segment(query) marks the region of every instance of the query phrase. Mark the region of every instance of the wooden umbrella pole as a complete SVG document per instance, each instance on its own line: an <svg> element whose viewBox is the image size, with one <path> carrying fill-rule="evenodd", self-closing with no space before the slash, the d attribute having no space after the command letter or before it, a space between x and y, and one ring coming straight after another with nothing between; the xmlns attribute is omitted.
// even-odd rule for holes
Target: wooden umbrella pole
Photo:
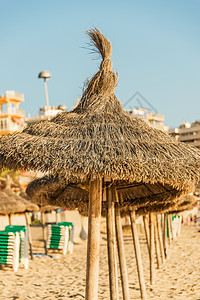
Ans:
<svg viewBox="0 0 200 300"><path fill-rule="evenodd" d="M156 223L158 235L158 240L160 248L161 257L162 259L162 263L166 262L165 261L165 257L163 243L162 237L161 228L159 220L158 215L156 215Z"/></svg>
<svg viewBox="0 0 200 300"><path fill-rule="evenodd" d="M118 290L117 266L116 255L116 241L115 228L114 207L115 203L113 197L113 191L111 187L107 187L106 191L107 201L107 219L106 217L107 223L107 238L108 256L109 272L110 292L110 298L111 300L115 300L119 299Z"/></svg>
<svg viewBox="0 0 200 300"><path fill-rule="evenodd" d="M164 215L162 212L161 217L161 228L163 234L164 231ZM162 240L164 240L164 233L163 236Z"/></svg>
<svg viewBox="0 0 200 300"><path fill-rule="evenodd" d="M168 218L169 222L170 233L171 235L171 239L173 242L173 234L172 221L172 214L169 214L169 220Z"/></svg>
<svg viewBox="0 0 200 300"><path fill-rule="evenodd" d="M149 219L150 235L150 284L153 285L154 285L155 279L155 275L154 258L155 253L154 248L154 217L153 213L150 213L149 215Z"/></svg>
<svg viewBox="0 0 200 300"><path fill-rule="evenodd" d="M116 232L118 251L119 261L121 277L122 286L123 298L125 300L130 300L129 291L128 277L127 270L126 261L124 247L123 237L121 221L119 206L119 204L117 201L115 204L115 218Z"/></svg>
<svg viewBox="0 0 200 300"><path fill-rule="evenodd" d="M98 286L99 268L100 246L100 233L101 213L102 191L102 178L97 178L93 180L90 180L89 185L89 198L88 221L88 230L87 253L87 258L86 277L86 281L85 300L98 300Z"/></svg>
<svg viewBox="0 0 200 300"><path fill-rule="evenodd" d="M42 226L43 238L44 245L45 255L47 255L47 247L46 243L45 230L45 213L43 212L41 213L41 217L42 221L41 219Z"/></svg>
<svg viewBox="0 0 200 300"><path fill-rule="evenodd" d="M56 224L58 224L58 211L56 209Z"/></svg>
<svg viewBox="0 0 200 300"><path fill-rule="evenodd" d="M165 258L167 258L167 233L166 218L166 214L164 214L163 227L163 242L164 250Z"/></svg>
<svg viewBox="0 0 200 300"><path fill-rule="evenodd" d="M171 245L172 238L171 234L170 221L170 214L167 215L167 219L168 233L168 237L169 245Z"/></svg>
<svg viewBox="0 0 200 300"><path fill-rule="evenodd" d="M149 240L149 234L147 220L146 215L143 215L143 219L144 227L145 234L147 245L148 250L149 254L150 257L150 253Z"/></svg>
<svg viewBox="0 0 200 300"><path fill-rule="evenodd" d="M30 226L27 213L26 211L25 214L26 225L28 229L28 237L29 247L31 259L33 259L32 243L32 240Z"/></svg>
<svg viewBox="0 0 200 300"><path fill-rule="evenodd" d="M158 233L156 223L156 217L154 220L154 234L155 244L155 248L157 263L157 268L160 269L161 263L160 251L159 246L158 237Z"/></svg>
<svg viewBox="0 0 200 300"><path fill-rule="evenodd" d="M142 261L140 247L138 235L137 231L136 222L135 211L132 211L130 214L131 225L133 238L135 252L137 268L139 281L140 286L141 298L143 299L147 299L146 296L146 290L144 278L143 271Z"/></svg>
<svg viewBox="0 0 200 300"><path fill-rule="evenodd" d="M9 225L12 225L11 218L11 214L8 214L8 217Z"/></svg>

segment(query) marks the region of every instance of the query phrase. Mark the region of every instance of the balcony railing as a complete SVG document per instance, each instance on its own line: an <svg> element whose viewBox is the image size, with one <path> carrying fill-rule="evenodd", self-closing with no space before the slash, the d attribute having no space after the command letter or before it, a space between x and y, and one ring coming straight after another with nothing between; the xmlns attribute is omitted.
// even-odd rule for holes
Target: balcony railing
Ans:
<svg viewBox="0 0 200 300"><path fill-rule="evenodd" d="M26 116L25 115L25 114L24 110L18 109L17 110L14 108L12 108L9 110L0 111L0 116L9 115Z"/></svg>
<svg viewBox="0 0 200 300"><path fill-rule="evenodd" d="M14 91L6 91L5 94L6 99L7 98L11 98L20 100L24 100L24 94Z"/></svg>

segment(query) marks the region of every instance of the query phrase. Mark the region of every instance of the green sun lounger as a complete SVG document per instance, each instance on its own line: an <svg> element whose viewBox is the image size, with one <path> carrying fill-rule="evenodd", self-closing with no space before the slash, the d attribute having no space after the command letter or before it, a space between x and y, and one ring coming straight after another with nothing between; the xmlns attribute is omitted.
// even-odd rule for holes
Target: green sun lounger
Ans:
<svg viewBox="0 0 200 300"><path fill-rule="evenodd" d="M61 222L56 225L48 225L47 228L47 249L58 249L62 250L64 255L68 252L72 253L73 251L73 223L69 222Z"/></svg>
<svg viewBox="0 0 200 300"><path fill-rule="evenodd" d="M7 232L11 232L15 234L18 233L19 235L20 244L19 245L19 262L20 262L24 265L25 269L28 269L29 263L29 259L28 242L28 233L27 226L17 225L9 225L7 226L6 226L4 231Z"/></svg>
<svg viewBox="0 0 200 300"><path fill-rule="evenodd" d="M5 231L0 231L0 264L5 264L12 265L14 271L17 271L19 266L19 259L20 241L19 232L10 232L3 230Z"/></svg>

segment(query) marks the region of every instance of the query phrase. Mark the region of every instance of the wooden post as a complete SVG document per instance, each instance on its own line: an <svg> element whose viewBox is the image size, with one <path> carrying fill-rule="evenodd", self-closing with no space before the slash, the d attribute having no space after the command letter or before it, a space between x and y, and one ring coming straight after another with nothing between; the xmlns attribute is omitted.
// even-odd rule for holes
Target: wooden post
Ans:
<svg viewBox="0 0 200 300"><path fill-rule="evenodd" d="M150 235L150 284L153 285L154 285L155 279L155 275L154 258L155 254L154 247L154 217L153 213L149 213L149 219Z"/></svg>
<svg viewBox="0 0 200 300"><path fill-rule="evenodd" d="M11 214L8 214L8 217L9 225L12 225L11 218Z"/></svg>
<svg viewBox="0 0 200 300"><path fill-rule="evenodd" d="M32 240L30 226L27 214L27 212L25 212L25 215L26 225L28 229L28 237L29 247L31 259L33 259L32 243Z"/></svg>
<svg viewBox="0 0 200 300"><path fill-rule="evenodd" d="M86 277L86 281L85 300L98 300L98 286L99 268L100 246L100 231L101 213L102 191L102 179L98 178L93 180L90 180L89 185L89 198L88 221L88 230L87 253L87 260Z"/></svg>
<svg viewBox="0 0 200 300"><path fill-rule="evenodd" d="M45 214L43 211L41 214L41 219L42 227L43 237L44 245L45 255L47 255L47 247L46 243L45 230Z"/></svg>
<svg viewBox="0 0 200 300"><path fill-rule="evenodd" d="M164 215L162 212L161 217L161 228L163 234L164 231ZM164 239L164 234L162 239L163 241Z"/></svg>
<svg viewBox="0 0 200 300"><path fill-rule="evenodd" d="M158 235L158 240L160 248L161 257L162 259L162 263L166 262L165 261L165 257L163 243L161 231L160 221L159 223L158 215L156 215L156 223ZM161 217L162 219L162 214Z"/></svg>
<svg viewBox="0 0 200 300"><path fill-rule="evenodd" d="M167 233L166 218L166 214L164 214L163 227L163 242L164 250L165 258L167 258Z"/></svg>
<svg viewBox="0 0 200 300"><path fill-rule="evenodd" d="M56 210L56 224L58 224L58 217L59 219L57 208Z"/></svg>
<svg viewBox="0 0 200 300"><path fill-rule="evenodd" d="M147 245L148 250L149 254L149 258L150 257L150 253L149 238L149 234L147 220L146 215L143 215L143 219L144 227L145 234Z"/></svg>
<svg viewBox="0 0 200 300"><path fill-rule="evenodd" d="M109 272L110 292L110 299L113 300L119 300L118 289L117 266L116 255L116 241L115 226L114 209L115 203L113 197L113 190L111 187L107 187L106 192L107 190L106 196L107 194L107 206L108 204L107 211L107 219L106 217L107 223L107 238L108 256Z"/></svg>
<svg viewBox="0 0 200 300"><path fill-rule="evenodd" d="M160 269L161 264L161 260L159 246L158 237L158 233L156 223L156 217L154 220L154 232L155 246L155 250L157 262L157 268Z"/></svg>
<svg viewBox="0 0 200 300"><path fill-rule="evenodd" d="M172 214L169 214L169 218L168 219L169 223L169 227L171 236L171 240L173 241L173 234L172 221Z"/></svg>
<svg viewBox="0 0 200 300"><path fill-rule="evenodd" d="M133 238L135 252L137 268L139 281L140 287L141 297L142 299L146 299L146 290L145 283L144 279L142 262L140 248L139 240L137 231L136 222L135 211L132 211L130 214L131 225Z"/></svg>
<svg viewBox="0 0 200 300"><path fill-rule="evenodd" d="M116 232L118 251L119 261L121 277L122 286L123 298L124 300L128 300L130 299L129 292L128 278L127 271L125 253L124 248L123 235L121 221L119 206L119 204L117 201L115 204L115 218ZM116 193L118 192L116 191L115 191Z"/></svg>
<svg viewBox="0 0 200 300"><path fill-rule="evenodd" d="M172 237L171 233L170 220L170 216L172 215L168 214L167 215L167 219L168 233L168 237L169 245L171 245Z"/></svg>

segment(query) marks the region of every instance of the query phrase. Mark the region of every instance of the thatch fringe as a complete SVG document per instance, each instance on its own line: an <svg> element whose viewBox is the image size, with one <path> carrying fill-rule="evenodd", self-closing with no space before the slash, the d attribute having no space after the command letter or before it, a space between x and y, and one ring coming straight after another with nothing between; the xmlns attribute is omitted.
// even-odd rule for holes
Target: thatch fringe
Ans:
<svg viewBox="0 0 200 300"><path fill-rule="evenodd" d="M37 178L28 185L26 192L31 199L37 202L39 206L48 204L53 205L58 205L63 208L78 209L81 214L87 215L89 202L89 191L86 184L82 185L68 184L64 178L54 177L52 175L48 175L41 178ZM117 186L116 187L119 197L119 206L122 216L127 215L131 209L136 210L138 214L143 214L149 212L153 212L168 211L172 206L176 205L182 201L179 197L181 195L181 191L178 192L169 186L166 188L159 184L152 186L141 183L125 184ZM102 202L102 216L106 215L107 202ZM193 191L194 188L191 184L190 191Z"/></svg>
<svg viewBox="0 0 200 300"><path fill-rule="evenodd" d="M6 215L9 214L18 213L22 213L26 211L26 207L24 203L20 201L18 201L14 198L9 196L5 193L1 191L0 192L0 214Z"/></svg>
<svg viewBox="0 0 200 300"><path fill-rule="evenodd" d="M161 213L167 213L174 214L179 212L184 211L192 207L196 199L195 196L187 194L188 195L183 195L177 198L175 198L170 201L166 203L154 203L154 205L153 206L151 202L149 205L142 206L137 209L136 213L139 215L143 215L147 214L151 212L160 214ZM123 216L125 214L124 210L123 212Z"/></svg>
<svg viewBox="0 0 200 300"><path fill-rule="evenodd" d="M180 199L180 203L177 204L179 205L176 205L170 208L170 210L168 212L171 214L177 214L184 211L192 209L194 206L195 200L196 202L196 197L192 195L185 195L178 198Z"/></svg>

